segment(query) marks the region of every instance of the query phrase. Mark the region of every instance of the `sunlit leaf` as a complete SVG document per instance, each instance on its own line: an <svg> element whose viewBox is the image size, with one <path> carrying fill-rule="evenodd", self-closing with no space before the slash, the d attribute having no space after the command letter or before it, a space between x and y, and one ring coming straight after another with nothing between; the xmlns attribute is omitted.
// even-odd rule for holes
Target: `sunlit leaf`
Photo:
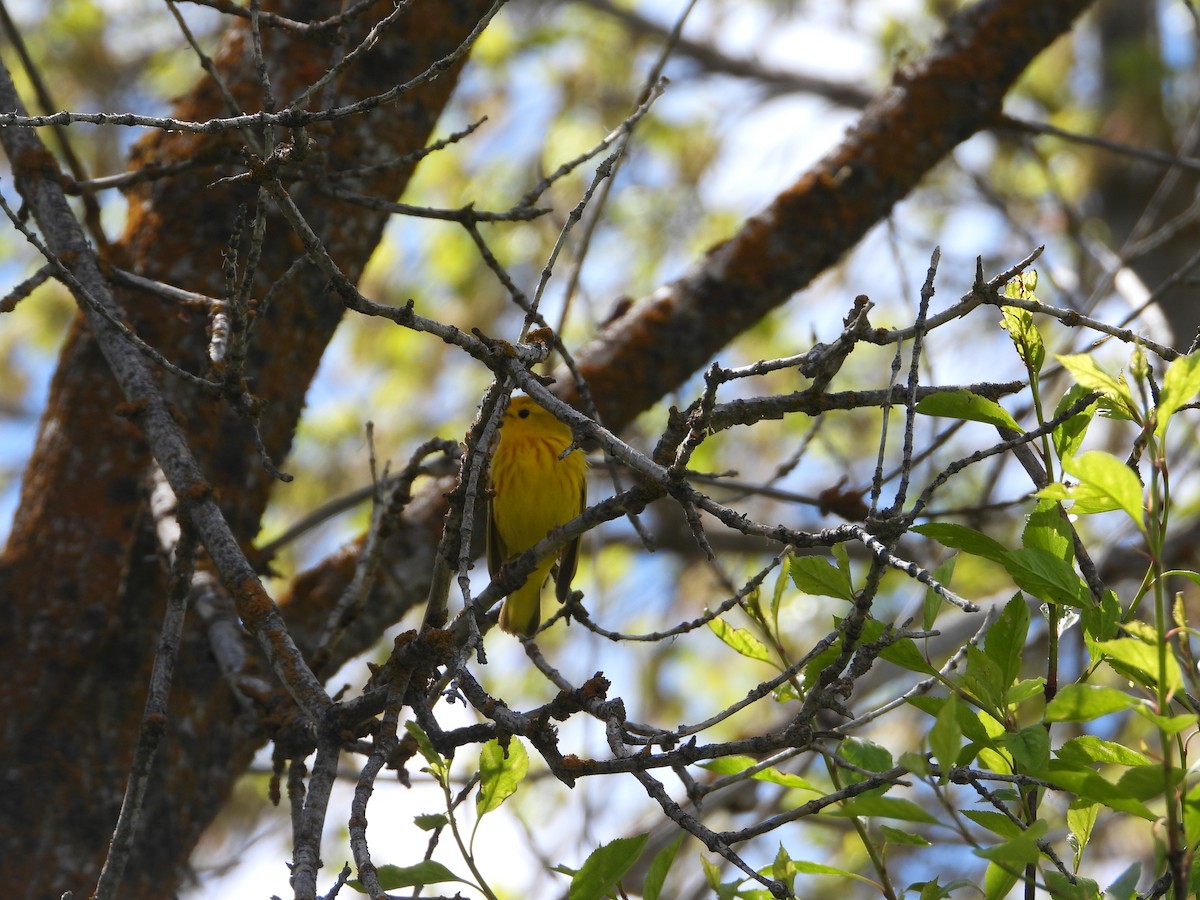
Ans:
<svg viewBox="0 0 1200 900"><path fill-rule="evenodd" d="M723 642L742 656L759 661L773 664L772 656L764 644L751 634L748 630L731 626L719 617L709 620L708 625L711 631Z"/></svg>
<svg viewBox="0 0 1200 900"><path fill-rule="evenodd" d="M414 821L418 828L427 831L431 831L446 826L449 822L448 818L442 814L427 814L415 816Z"/></svg>
<svg viewBox="0 0 1200 900"><path fill-rule="evenodd" d="M1029 609L1023 598L1018 595L1011 598L985 637L984 652L997 665L1001 690L1005 692L1020 674L1030 620Z"/></svg>
<svg viewBox="0 0 1200 900"><path fill-rule="evenodd" d="M622 878L640 858L648 839L648 834L641 834L634 837L618 838L597 848L582 865L572 879L568 894L569 900L605 900L614 890Z"/></svg>
<svg viewBox="0 0 1200 900"><path fill-rule="evenodd" d="M903 831L883 824L880 829L888 843L920 847L932 845L928 840L920 836L907 831Z"/></svg>
<svg viewBox="0 0 1200 900"><path fill-rule="evenodd" d="M1084 605L1085 587L1071 565L1051 553L1035 548L1023 548L1004 553L1002 563L1015 583L1023 590L1039 599L1074 607Z"/></svg>
<svg viewBox="0 0 1200 900"><path fill-rule="evenodd" d="M481 816L497 808L514 793L528 772L528 755L521 741L511 737L506 751L495 738L483 745L480 756L480 784L477 796L477 813Z"/></svg>
<svg viewBox="0 0 1200 900"><path fill-rule="evenodd" d="M1060 688L1058 693L1047 705L1045 716L1047 722L1068 721L1089 721L1116 712L1127 710L1138 705L1139 700L1121 691L1106 686L1086 684L1069 684Z"/></svg>
<svg viewBox="0 0 1200 900"><path fill-rule="evenodd" d="M962 746L962 730L959 718L960 701L957 694L952 693L938 714L934 724L929 733L929 746L939 764L942 783L948 781L951 768L955 765Z"/></svg>
<svg viewBox="0 0 1200 900"><path fill-rule="evenodd" d="M1134 678L1147 687L1157 687L1159 680L1160 651L1156 645L1134 638L1118 638L1114 640L1088 643L1093 656L1100 655L1119 671ZM1162 661L1166 677L1165 689L1172 694L1182 688L1182 674L1175 656L1169 652L1165 652Z"/></svg>
<svg viewBox="0 0 1200 900"><path fill-rule="evenodd" d="M658 900L664 883L686 834L681 832L676 839L657 853L649 866L642 891L643 900Z"/></svg>
<svg viewBox="0 0 1200 900"><path fill-rule="evenodd" d="M1157 404L1155 435L1161 442L1171 418L1179 408L1191 401L1200 390L1200 354L1192 354L1179 357L1171 362L1164 377Z"/></svg>
<svg viewBox="0 0 1200 900"><path fill-rule="evenodd" d="M451 882L470 883L456 875L443 864L431 860L427 860L412 866L402 867L391 865L382 865L377 868L377 876L381 887L387 891L410 887Z"/></svg>
<svg viewBox="0 0 1200 900"><path fill-rule="evenodd" d="M1060 759L1079 765L1088 765L1094 763L1113 764L1127 766L1138 766L1150 764L1151 760L1143 754L1120 743L1105 740L1095 735L1082 735L1065 741L1056 751L1056 756Z"/></svg>
<svg viewBox="0 0 1200 900"><path fill-rule="evenodd" d="M1096 409L1096 404L1092 403L1082 411L1063 422L1053 430L1052 437L1059 460L1077 454L1081 446ZM1087 388L1077 384L1072 385L1060 401L1053 417L1057 418L1090 392Z"/></svg>
<svg viewBox="0 0 1200 900"><path fill-rule="evenodd" d="M853 589L846 573L840 568L829 563L825 558L817 556L792 557L789 561L789 569L793 582L800 591L817 596L827 596L853 602Z"/></svg>
<svg viewBox="0 0 1200 900"><path fill-rule="evenodd" d="M1098 392L1107 402L1108 408L1126 418L1134 420L1138 418L1137 405L1124 379L1115 377L1105 372L1091 355L1086 354L1058 355L1058 360L1068 371L1080 386L1090 391Z"/></svg>
<svg viewBox="0 0 1200 900"><path fill-rule="evenodd" d="M964 390L957 391L940 391L922 398L916 405L916 411L921 414L938 417L980 422L1020 433L1020 426L1007 411L996 402Z"/></svg>
<svg viewBox="0 0 1200 900"><path fill-rule="evenodd" d="M1138 478L1130 468L1110 454L1099 451L1090 451L1078 457L1073 457L1062 460L1065 470L1079 479L1079 483L1070 487L1069 496L1072 501L1071 513L1087 514L1117 509L1123 510L1141 531L1145 532L1145 516L1142 486Z"/></svg>
<svg viewBox="0 0 1200 900"><path fill-rule="evenodd" d="M947 547L997 562L1001 562L1008 549L1001 543L973 529L955 523L943 522L932 522L916 526L912 530Z"/></svg>

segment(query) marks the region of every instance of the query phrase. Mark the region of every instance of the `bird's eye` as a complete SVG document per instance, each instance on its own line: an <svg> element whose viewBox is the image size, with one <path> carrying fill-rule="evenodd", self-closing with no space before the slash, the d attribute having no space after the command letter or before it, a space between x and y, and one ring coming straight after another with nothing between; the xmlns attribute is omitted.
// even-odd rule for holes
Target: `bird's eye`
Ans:
<svg viewBox="0 0 1200 900"><path fill-rule="evenodd" d="M531 411L528 409L522 409L517 412L518 417L523 418L528 418Z"/></svg>

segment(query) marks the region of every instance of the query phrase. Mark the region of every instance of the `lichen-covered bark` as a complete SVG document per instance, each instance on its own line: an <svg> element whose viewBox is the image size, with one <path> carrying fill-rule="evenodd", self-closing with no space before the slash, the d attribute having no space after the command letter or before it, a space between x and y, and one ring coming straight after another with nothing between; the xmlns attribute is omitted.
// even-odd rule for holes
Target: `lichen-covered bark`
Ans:
<svg viewBox="0 0 1200 900"><path fill-rule="evenodd" d="M161 612L164 571L146 527L144 483L151 459L87 328L78 320L64 346L9 543L0 564L0 593L5 599L0 645L6 685L0 697L3 768L0 810L0 873L11 894L31 897L90 893L119 807ZM179 886L189 852L261 740L222 684L200 630L192 628L178 668L171 726L162 748L138 852L129 865L124 896L167 897ZM129 221L111 262L141 274L212 296L222 296L222 260L239 206L256 202L250 183L215 183L240 170L241 137L152 132L133 150L132 166L200 159L214 164L131 190ZM274 460L285 459L311 377L343 311L310 266L279 295L258 325L246 369L252 391L267 403L260 430ZM249 426L228 409L164 374L161 383L236 533L246 543L255 535L271 482L259 461ZM492 4L469 1L417 0L371 51L321 98L322 105L341 105L389 90L453 51ZM457 67L388 107L310 128L312 163L332 170L382 163L423 146L453 87ZM329 251L350 278L356 279L379 239L387 217L333 201L299 181L289 189ZM207 316L143 293L123 289L115 294L138 333L175 363L203 372ZM326 69L333 49L328 42L266 27L263 40L276 98L286 101ZM245 20L233 20L215 61L243 110L261 109ZM261 297L303 251L295 237L272 215L254 295ZM231 113L207 80L178 102L174 117L202 121ZM380 172L351 185L376 196L397 197L412 170L405 165ZM342 3L283 0L263 7L303 21L336 14ZM351 32L352 40L394 8L382 1Z"/></svg>

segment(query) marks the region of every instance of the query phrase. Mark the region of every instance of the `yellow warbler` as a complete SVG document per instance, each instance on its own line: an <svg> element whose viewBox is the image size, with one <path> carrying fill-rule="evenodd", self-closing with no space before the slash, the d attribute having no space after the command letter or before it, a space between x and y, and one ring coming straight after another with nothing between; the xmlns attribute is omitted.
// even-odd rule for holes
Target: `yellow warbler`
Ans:
<svg viewBox="0 0 1200 900"><path fill-rule="evenodd" d="M528 397L513 397L503 417L499 441L491 462L491 495L488 505L487 552L489 572L494 578L504 561L529 549L554 529L578 515L586 504L586 459L579 449L560 459L560 455L573 442L572 430ZM541 561L525 582L505 599L499 620L500 627L507 632L529 636L542 624L540 594L555 560L552 556ZM578 560L578 538L561 550L555 593L560 603L567 598Z"/></svg>

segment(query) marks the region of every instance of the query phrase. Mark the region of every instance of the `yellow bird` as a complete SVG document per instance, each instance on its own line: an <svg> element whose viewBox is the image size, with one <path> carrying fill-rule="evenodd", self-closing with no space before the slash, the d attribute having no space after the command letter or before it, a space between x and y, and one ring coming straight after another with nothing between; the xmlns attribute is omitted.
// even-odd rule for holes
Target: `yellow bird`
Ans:
<svg viewBox="0 0 1200 900"><path fill-rule="evenodd" d="M559 457L573 442L572 430L527 396L512 397L501 424L499 442L491 461L491 494L487 507L487 555L489 572L494 578L504 562L532 547L554 529L580 514L586 505L586 458L577 448L563 458ZM540 594L555 561L553 555L541 561L526 581L506 598L499 619L500 628L510 633L528 636L534 634L542 623ZM560 551L555 594L560 603L567 599L578 559L579 540L574 540Z"/></svg>

